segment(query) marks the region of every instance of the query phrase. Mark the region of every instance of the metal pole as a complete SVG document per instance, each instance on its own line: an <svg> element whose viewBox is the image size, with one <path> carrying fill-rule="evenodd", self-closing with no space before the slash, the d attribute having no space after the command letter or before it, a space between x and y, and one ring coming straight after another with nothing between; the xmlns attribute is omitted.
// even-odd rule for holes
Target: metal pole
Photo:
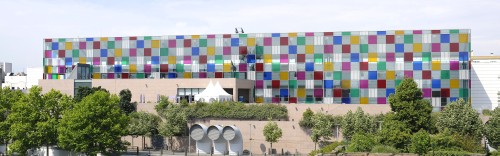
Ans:
<svg viewBox="0 0 500 156"><path fill-rule="evenodd" d="M187 153L191 152L190 151L191 140L190 135L190 131L187 132L189 132L188 135L188 147L187 151L189 151ZM189 131L190 129L191 124L189 123L187 124L189 125L188 127ZM190 122L191 122L191 120L187 120Z"/></svg>
<svg viewBox="0 0 500 156"><path fill-rule="evenodd" d="M250 125L249 129L250 127L249 131L250 135L250 149L249 147L250 151L250 155L252 155L252 137L251 136L252 132L251 134L252 124L248 124Z"/></svg>

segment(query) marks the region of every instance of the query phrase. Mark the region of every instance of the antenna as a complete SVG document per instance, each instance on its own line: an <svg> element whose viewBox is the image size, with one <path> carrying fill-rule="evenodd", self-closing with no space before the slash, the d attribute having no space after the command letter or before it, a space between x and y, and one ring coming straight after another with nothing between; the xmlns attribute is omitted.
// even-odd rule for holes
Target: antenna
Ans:
<svg viewBox="0 0 500 156"><path fill-rule="evenodd" d="M235 28L235 33L238 34L239 33L237 28Z"/></svg>
<svg viewBox="0 0 500 156"><path fill-rule="evenodd" d="M239 28L241 29L241 33L245 33L244 32L243 28Z"/></svg>

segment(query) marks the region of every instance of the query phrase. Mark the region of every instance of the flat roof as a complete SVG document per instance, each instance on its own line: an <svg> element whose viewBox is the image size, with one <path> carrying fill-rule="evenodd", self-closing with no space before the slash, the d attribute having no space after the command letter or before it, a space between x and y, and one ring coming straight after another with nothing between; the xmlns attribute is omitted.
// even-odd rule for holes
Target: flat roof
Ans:
<svg viewBox="0 0 500 156"><path fill-rule="evenodd" d="M500 59L500 56L496 55L498 56L473 56L472 55L471 60L487 60Z"/></svg>

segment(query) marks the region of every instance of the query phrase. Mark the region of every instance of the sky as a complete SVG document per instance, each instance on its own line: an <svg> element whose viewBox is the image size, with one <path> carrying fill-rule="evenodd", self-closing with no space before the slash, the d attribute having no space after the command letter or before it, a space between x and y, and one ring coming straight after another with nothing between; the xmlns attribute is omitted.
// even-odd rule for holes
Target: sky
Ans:
<svg viewBox="0 0 500 156"><path fill-rule="evenodd" d="M234 33L234 27L242 27L248 33L300 32L397 30L414 29L471 29L471 42L474 55L500 55L500 0L420 0L416 1L398 0L250 0L243 1L232 0L0 0L0 62L11 62L15 72L25 71L27 67L42 67L43 39L48 38L104 37L119 36L145 36L207 34Z"/></svg>

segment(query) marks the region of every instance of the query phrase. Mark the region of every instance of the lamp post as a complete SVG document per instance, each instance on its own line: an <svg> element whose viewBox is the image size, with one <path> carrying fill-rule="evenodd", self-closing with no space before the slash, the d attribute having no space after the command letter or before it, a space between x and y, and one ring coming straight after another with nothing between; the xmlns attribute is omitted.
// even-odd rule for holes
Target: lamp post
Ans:
<svg viewBox="0 0 500 156"><path fill-rule="evenodd" d="M252 125L250 122L249 126L250 130L249 128L250 138L250 148L249 146L250 151L250 155L252 155L252 137L251 136L252 132L251 134Z"/></svg>

